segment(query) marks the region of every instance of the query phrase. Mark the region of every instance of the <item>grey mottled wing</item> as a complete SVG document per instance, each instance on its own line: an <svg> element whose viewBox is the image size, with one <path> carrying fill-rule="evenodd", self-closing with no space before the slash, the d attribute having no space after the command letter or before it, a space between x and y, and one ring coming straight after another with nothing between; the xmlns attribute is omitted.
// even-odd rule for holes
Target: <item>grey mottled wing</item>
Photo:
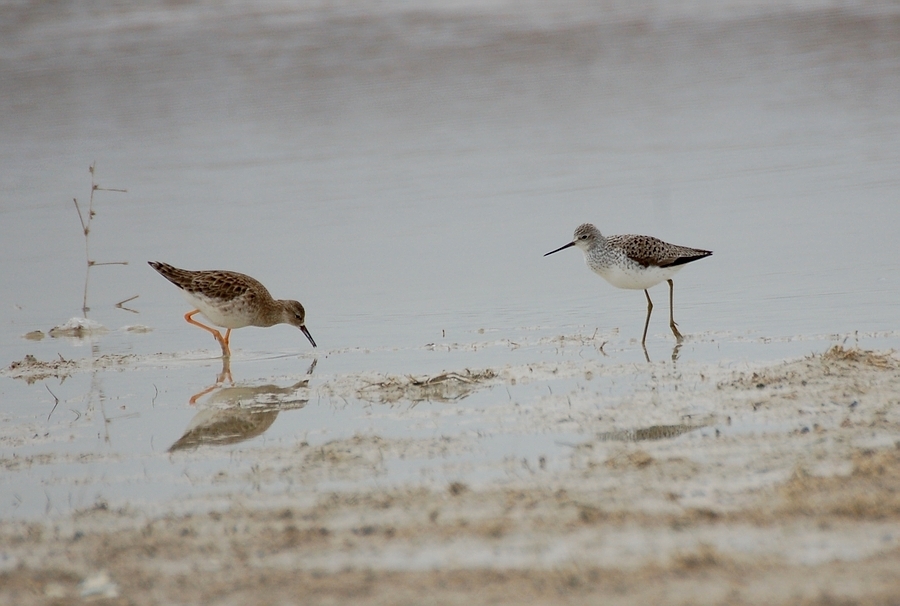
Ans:
<svg viewBox="0 0 900 606"><path fill-rule="evenodd" d="M617 235L607 238L610 243L623 249L630 259L645 267L651 266L666 267L683 264L703 258L712 254L711 251L704 250L670 244L652 236L634 235Z"/></svg>

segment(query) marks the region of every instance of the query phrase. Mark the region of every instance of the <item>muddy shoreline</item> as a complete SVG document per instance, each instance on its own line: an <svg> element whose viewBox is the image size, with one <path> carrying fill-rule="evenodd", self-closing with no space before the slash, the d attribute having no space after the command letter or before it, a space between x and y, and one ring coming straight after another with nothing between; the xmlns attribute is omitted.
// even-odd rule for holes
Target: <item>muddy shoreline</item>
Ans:
<svg viewBox="0 0 900 606"><path fill-rule="evenodd" d="M900 591L900 412L900 359L896 354L835 346L823 353L743 371L683 370L668 380L690 386L670 403L676 411L682 399L711 402L717 414L675 424L653 423L654 398L639 391L609 411L621 426L647 419L630 431L600 432L573 446L564 469L541 461L506 461L503 480L328 491L197 495L192 512L185 513L180 502L161 507L96 505L71 515L42 520L0 522L3 570L0 574L0 602L22 604L67 603L82 596L103 603L143 604L164 603L262 604L286 602L371 604L419 603L424 594L435 603L543 603L562 599L569 603L720 603L889 604ZM478 447L461 438L405 440L359 435L323 445L262 449L246 481L262 485L277 482L311 486L325 477L377 477L387 461ZM501 368L490 372L450 371L429 377L358 376L318 388L367 394L382 402L402 397L442 397L435 389L446 382L452 394L479 381L509 383L517 372Z"/></svg>

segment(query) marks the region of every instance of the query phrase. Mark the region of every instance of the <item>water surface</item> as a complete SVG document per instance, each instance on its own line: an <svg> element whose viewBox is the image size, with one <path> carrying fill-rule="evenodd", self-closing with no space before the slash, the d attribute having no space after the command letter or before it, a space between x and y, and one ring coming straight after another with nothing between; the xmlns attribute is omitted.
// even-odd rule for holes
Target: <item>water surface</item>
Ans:
<svg viewBox="0 0 900 606"><path fill-rule="evenodd" d="M314 382L366 371L411 374L610 356L610 367L634 364L635 377L603 388L589 382L549 382L550 389L592 389L613 398L646 384L649 371L638 343L646 307L642 293L615 289L587 270L576 251L541 257L569 240L576 225L592 221L605 233L645 233L715 252L712 257L685 268L675 279L675 317L689 341L679 352L680 363L738 364L802 355L846 339L868 347L897 347L900 276L894 231L900 223L900 16L881 3L848 4L843 12L804 7L774 15L767 6L705 12L674 5L673 14L617 11L573 1L557 12L498 4L481 8L427 3L411 7L235 5L224 11L197 4L105 7L76 2L54 9L10 6L0 49L0 250L1 362L136 354L144 363L29 384L2 377L4 459L64 452L88 458L26 470L9 481L20 501L0 503L3 512L67 511L116 494L162 497L191 490L181 459L164 455L196 413L186 402L220 372L215 342L180 319L188 309L177 291L145 264L154 259L193 269L220 268L249 272L279 297L301 299L320 350ZM413 416L371 416L380 404L334 400L282 411L266 432L239 447L196 451L198 475L228 467L228 452L259 446L369 433L414 438L420 430ZM303 334L284 326L235 332L233 370L237 381L288 386L301 379L313 358ZM88 340L21 338L82 315L86 247L72 198L87 204L94 161L98 183L127 193L96 191L88 254L96 262L129 262L91 268L87 315L112 331ZM565 451L579 429L575 426L541 438L515 433L489 441L464 463ZM658 304L647 338L654 365L672 364L663 287L651 291ZM475 407L514 397L535 405L539 393L493 387L448 406ZM608 346L561 349L541 340L562 335L592 337ZM447 416L426 430L458 434L457 420ZM153 328L148 334L122 330L133 323ZM114 304L137 294L127 311ZM415 465L397 477L418 477Z"/></svg>

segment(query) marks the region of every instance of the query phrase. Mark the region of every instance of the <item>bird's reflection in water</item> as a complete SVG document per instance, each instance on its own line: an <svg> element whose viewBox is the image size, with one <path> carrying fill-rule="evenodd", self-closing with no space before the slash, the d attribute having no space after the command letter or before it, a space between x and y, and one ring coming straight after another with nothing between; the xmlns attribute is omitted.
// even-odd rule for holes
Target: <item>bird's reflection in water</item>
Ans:
<svg viewBox="0 0 900 606"><path fill-rule="evenodd" d="M184 434L169 448L169 452L193 448L203 445L224 445L237 443L261 435L272 425L281 411L302 408L308 401L306 393L298 394L298 390L306 388L318 360L313 361L307 372L307 378L287 387L274 385L246 386L233 386L228 360L224 358L222 371L219 375L217 384L195 395L191 400L192 405L202 396L213 392L190 422ZM231 381L232 387L219 387L226 377Z"/></svg>
<svg viewBox="0 0 900 606"><path fill-rule="evenodd" d="M642 428L621 430L600 433L596 436L598 441L651 441L675 438L686 433L710 426L718 422L723 422L728 425L732 424L730 417L723 421L714 415L703 415L697 419L691 415L686 415L685 423L669 425L656 425Z"/></svg>
<svg viewBox="0 0 900 606"><path fill-rule="evenodd" d="M678 425L657 425L644 428L606 432L601 433L597 435L597 441L652 441L672 438L706 426L699 424L695 425L687 424L680 424Z"/></svg>
<svg viewBox="0 0 900 606"><path fill-rule="evenodd" d="M671 358L673 363L677 362L680 355L680 352L683 344L680 340L679 342L677 342L672 351ZM645 358L648 363L652 363L649 354L649 353L645 345L643 347L643 353L645 354Z"/></svg>
<svg viewBox="0 0 900 606"><path fill-rule="evenodd" d="M227 380L230 384L234 384L230 368L230 356L222 356L222 371L217 375L216 382L211 386L195 394L190 398L189 403L193 405L203 396L209 393L219 387ZM315 366L315 360L313 364Z"/></svg>

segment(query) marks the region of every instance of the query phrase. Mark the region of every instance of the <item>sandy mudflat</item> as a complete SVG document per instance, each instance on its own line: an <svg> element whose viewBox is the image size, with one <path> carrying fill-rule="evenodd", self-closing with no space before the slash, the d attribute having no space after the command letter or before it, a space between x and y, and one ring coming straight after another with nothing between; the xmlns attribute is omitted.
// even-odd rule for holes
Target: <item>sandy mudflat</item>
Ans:
<svg viewBox="0 0 900 606"><path fill-rule="evenodd" d="M572 394L558 396L579 423L597 426L592 438L573 445L566 465L551 470L543 461L505 461L506 479L472 486L459 482L437 487L431 484L252 498L245 494L196 497L191 505L98 507L45 521L0 521L0 603L21 604L69 603L83 594L95 603L341 604L602 603L639 604L892 604L900 593L900 364L898 355L834 347L825 353L737 372L699 366L670 372L644 393L637 391L606 412L617 420L594 419ZM315 447L302 443L290 449L261 450L252 473L261 482L280 480L312 484L322 474L350 479L376 474L386 459L435 456L474 447L464 437L399 440L361 435ZM318 387L334 394L347 389L381 401L401 397L403 389L437 399L436 386L521 381L520 370L446 372L430 378L349 377ZM667 410L716 411L669 423L652 394L669 390ZM558 402L549 396L540 404L550 416ZM525 425L548 421L537 412ZM498 406L498 420L509 413Z"/></svg>

